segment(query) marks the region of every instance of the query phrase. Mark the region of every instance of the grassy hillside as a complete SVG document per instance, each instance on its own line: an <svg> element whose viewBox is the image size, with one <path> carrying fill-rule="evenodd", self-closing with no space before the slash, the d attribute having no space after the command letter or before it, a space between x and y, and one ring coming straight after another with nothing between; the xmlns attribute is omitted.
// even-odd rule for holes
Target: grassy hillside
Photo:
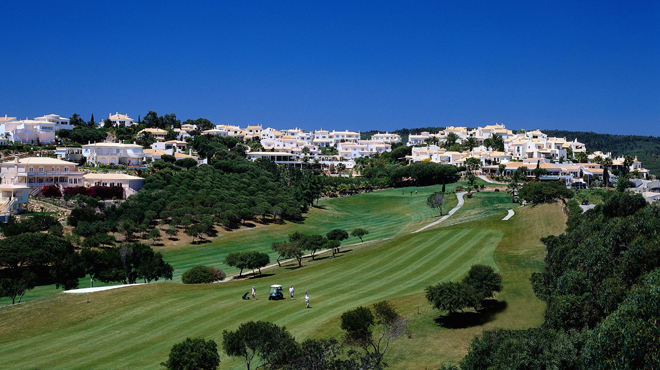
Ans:
<svg viewBox="0 0 660 370"><path fill-rule="evenodd" d="M543 304L532 296L529 274L542 266L543 248L538 239L542 236L563 231L564 218L558 205L517 209L518 214L509 221L500 221L506 212L502 209L484 218L444 227L439 226L417 234L403 233L414 228L406 223L394 231L382 232L381 237L391 235L394 239L369 243L337 256L307 262L301 270L292 265L267 271L262 278L201 286L164 283L90 294L90 304L84 295L55 294L16 306L3 308L0 317L0 352L4 354L0 368L113 368L158 368L158 363L165 359L171 346L189 336L201 336L221 341L221 330L235 328L242 322L250 320L268 320L287 327L298 339L339 335L339 316L345 311L360 305L369 305L384 299L392 300L410 322L411 337L397 340L387 357L393 368L423 368L457 360L463 356L472 337L485 328L520 328L538 325L542 320ZM423 296L424 286L446 280L457 280L476 262L498 267L504 278L505 289L495 310L485 316L485 322L473 323L470 315L449 322L434 323L437 312L432 311ZM267 286L275 283L295 286L299 297L308 289L313 309L305 310L303 300L273 302L266 299ZM508 195L479 193L471 206L476 210L480 201L490 209L493 204L503 204ZM252 286L256 285L259 301L242 301L239 297ZM222 355L221 369L243 368L242 364ZM393 221L383 218L383 225L397 225L406 220Z"/></svg>
<svg viewBox="0 0 660 370"><path fill-rule="evenodd" d="M181 274L195 265L208 265L223 269L230 274L238 271L223 264L224 257L230 252L253 250L269 253L273 262L278 256L270 249L272 242L284 240L288 234L297 231L312 233L326 233L334 228L341 228L350 232L353 228L360 227L366 228L370 232L363 240L376 240L391 237L423 226L437 219L437 214L426 207L426 198L433 192L441 190L441 186L409 187L403 189L393 189L364 194L359 194L347 197L320 200L318 208L313 208L306 216L304 222L297 223L271 224L254 228L237 230L224 233L219 237L202 244L182 244L170 247L157 247L156 249L164 254L164 259L174 267L174 281L179 283ZM57 292L54 285L38 287L24 294L23 301L27 301ZM457 201L455 195L449 195L443 207L445 213L456 205ZM80 288L90 287L90 279L80 279ZM11 304L10 298L0 298L0 306ZM457 186L465 183L447 184L447 192L452 190ZM343 243L348 244L359 242L358 238L353 237ZM109 285L95 281L95 286ZM419 192L411 196L410 191Z"/></svg>

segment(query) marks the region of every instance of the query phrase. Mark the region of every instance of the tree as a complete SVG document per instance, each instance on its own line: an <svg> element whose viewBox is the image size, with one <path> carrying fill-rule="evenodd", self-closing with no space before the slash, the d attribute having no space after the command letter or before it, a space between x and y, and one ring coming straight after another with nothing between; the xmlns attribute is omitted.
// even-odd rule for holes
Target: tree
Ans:
<svg viewBox="0 0 660 370"><path fill-rule="evenodd" d="M504 172L506 168L506 165L504 164L499 164L498 167L498 172L499 176L504 176Z"/></svg>
<svg viewBox="0 0 660 370"><path fill-rule="evenodd" d="M266 267L270 263L270 259L269 254L255 251L250 252L244 252L246 257L244 257L247 261L247 268L253 270L253 276L254 274L254 270L257 269L259 270L259 274L261 275L261 268Z"/></svg>
<svg viewBox="0 0 660 370"><path fill-rule="evenodd" d="M584 369L581 353L589 331L557 331L539 328L533 328L526 330L506 330L484 331L482 335L475 338L472 342L467 355L460 363L460 370L509 369Z"/></svg>
<svg viewBox="0 0 660 370"><path fill-rule="evenodd" d="M16 303L15 299L18 297L18 303L20 303L23 296L27 290L33 289L36 285L37 275L30 271L24 270L19 277L13 278L6 278L0 279L0 297L8 297L12 299L12 304Z"/></svg>
<svg viewBox="0 0 660 370"><path fill-rule="evenodd" d="M585 347L585 356L588 368L609 369L654 369L660 362L660 311L658 304L660 300L660 267L646 275L641 285L634 288L617 310L606 318L596 326Z"/></svg>
<svg viewBox="0 0 660 370"><path fill-rule="evenodd" d="M194 284L213 283L216 279L212 272L210 267L199 265L188 270L182 274L182 282L185 284Z"/></svg>
<svg viewBox="0 0 660 370"><path fill-rule="evenodd" d="M628 175L630 171L630 168L634 162L634 158L630 155L626 155L622 164L620 171L622 175L624 177Z"/></svg>
<svg viewBox="0 0 660 370"><path fill-rule="evenodd" d="M434 193L430 195L427 199L427 206L433 210L435 210L439 212L441 217L443 213L442 211L442 207L445 199L444 198L444 194L441 192L434 192Z"/></svg>
<svg viewBox="0 0 660 370"><path fill-rule="evenodd" d="M356 308L345 312L341 316L341 329L345 331L344 340L347 344L362 348L368 352L368 348L372 341L373 331L373 327L376 321L375 317L370 309L365 307L360 306Z"/></svg>
<svg viewBox="0 0 660 370"><path fill-rule="evenodd" d="M468 151L472 151L474 148L478 146L478 142L477 142L476 138L472 137L468 137L463 144Z"/></svg>
<svg viewBox="0 0 660 370"><path fill-rule="evenodd" d="M214 340L210 339L207 341L202 338L186 338L186 340L173 346L166 362L160 364L169 370L214 370L218 368L220 363L220 358L217 349L217 345Z"/></svg>
<svg viewBox="0 0 660 370"><path fill-rule="evenodd" d="M364 236L370 233L365 229L361 228L357 228L353 230L350 235L358 237L361 241L362 243L363 241L363 236Z"/></svg>
<svg viewBox="0 0 660 370"><path fill-rule="evenodd" d="M336 240L341 242L342 241L348 239L349 235L345 230L339 229L333 229L326 234L326 238L329 240Z"/></svg>
<svg viewBox="0 0 660 370"><path fill-rule="evenodd" d="M335 254L339 252L339 247L342 241L349 238L349 234L347 231L340 229L333 229L326 234L326 238L331 242L337 242L335 243L331 243L327 246L333 250L333 258Z"/></svg>
<svg viewBox="0 0 660 370"><path fill-rule="evenodd" d="M434 308L451 313L470 307L478 307L479 301L479 296L474 287L466 284L453 282L444 282L433 286L429 286L425 289L427 301L432 304Z"/></svg>
<svg viewBox="0 0 660 370"><path fill-rule="evenodd" d="M240 269L239 278L242 274L243 269L248 268L248 261L244 252L234 252L229 254L225 258L224 263L232 267Z"/></svg>
<svg viewBox="0 0 660 370"><path fill-rule="evenodd" d="M495 272L491 266L481 265L473 265L466 276L462 281L463 283L473 287L475 290L480 300L493 297L495 292L500 292L503 288L501 275Z"/></svg>
<svg viewBox="0 0 660 370"><path fill-rule="evenodd" d="M196 236L199 240L200 239L202 238L202 234L206 232L208 230L208 226L204 224L200 223L198 223L189 227L186 231L187 235L192 237L193 238L192 242L194 245L194 240Z"/></svg>
<svg viewBox="0 0 660 370"><path fill-rule="evenodd" d="M316 234L312 235L307 235L299 232L295 232L289 235L289 242L298 244L303 251L310 251L313 260L315 257L315 253L324 247L328 241L327 239L320 235Z"/></svg>
<svg viewBox="0 0 660 370"><path fill-rule="evenodd" d="M373 305L373 311L367 308L361 306L343 313L341 317L341 329L345 331L344 336L344 341L348 344L364 349L367 354L370 354L369 358L373 363L373 368L381 368L383 358L388 348L391 341L404 333L407 327L407 322L405 318L401 317L390 303L386 301L382 301ZM373 332L376 326L380 326L381 331L377 339L373 337Z"/></svg>
<svg viewBox="0 0 660 370"><path fill-rule="evenodd" d="M125 244L117 248L112 248L113 256L112 258L115 262L116 270L115 275L125 284L134 284L138 279L142 279L147 283L153 280L157 281L161 278L168 280L172 279L173 270L172 266L164 262L160 252L154 252L150 246L140 243L134 243L130 244Z"/></svg>
<svg viewBox="0 0 660 370"><path fill-rule="evenodd" d="M295 354L297 348L297 344L294 339L285 327L280 327L273 323L261 321L250 321L240 325L235 331L223 330L223 340L222 344L224 352L231 357L239 357L244 360L248 370L256 359L259 367L270 368L280 367L286 364L287 360Z"/></svg>
<svg viewBox="0 0 660 370"><path fill-rule="evenodd" d="M174 162L175 165L181 167L188 169L194 167L198 165L198 162L193 158L181 158L183 159L179 159Z"/></svg>
<svg viewBox="0 0 660 370"><path fill-rule="evenodd" d="M507 191L512 197L512 202L515 202L521 186L518 182L513 179L512 179L508 185L507 187Z"/></svg>
<svg viewBox="0 0 660 370"><path fill-rule="evenodd" d="M528 202L532 202L537 204L547 202L551 202L557 199L563 200L573 198L574 192L566 187L564 183L560 181L551 181L549 182L530 182L525 184L520 191L520 197Z"/></svg>
<svg viewBox="0 0 660 370"><path fill-rule="evenodd" d="M621 193L625 192L626 189L635 187L635 184L629 180L627 176L622 175L618 178L617 182L616 191Z"/></svg>
<svg viewBox="0 0 660 370"><path fill-rule="evenodd" d="M175 237L178 233L178 230L174 227L169 227L169 228L165 230L165 232L170 238L171 239Z"/></svg>
<svg viewBox="0 0 660 370"><path fill-rule="evenodd" d="M452 146L457 143L460 139L458 135L452 132L450 132L447 136L444 145L445 148L448 148Z"/></svg>
<svg viewBox="0 0 660 370"><path fill-rule="evenodd" d="M86 126L86 122L81 118L79 114L75 113L70 117L70 119L69 123L74 126Z"/></svg>
<svg viewBox="0 0 660 370"><path fill-rule="evenodd" d="M137 138L137 142L141 145L146 149L150 149L152 144L153 144L157 141L156 140L152 133L145 131L144 130Z"/></svg>

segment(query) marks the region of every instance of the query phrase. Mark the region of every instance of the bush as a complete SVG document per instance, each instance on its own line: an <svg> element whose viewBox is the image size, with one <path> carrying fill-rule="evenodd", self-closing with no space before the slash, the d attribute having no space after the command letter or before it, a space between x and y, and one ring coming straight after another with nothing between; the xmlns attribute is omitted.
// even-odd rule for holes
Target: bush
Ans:
<svg viewBox="0 0 660 370"><path fill-rule="evenodd" d="M220 363L220 359L217 350L217 345L214 340L210 339L207 341L202 338L186 338L186 340L180 343L174 345L166 362L160 364L170 370L182 370L193 369L210 370L217 369Z"/></svg>
<svg viewBox="0 0 660 370"><path fill-rule="evenodd" d="M214 267L210 267L210 271L211 273L214 277L215 281L220 281L225 279L227 275L226 274L222 269L217 269Z"/></svg>
<svg viewBox="0 0 660 370"><path fill-rule="evenodd" d="M211 283L217 280L210 267L200 265L194 267L183 273L182 278L182 282L185 284L194 284Z"/></svg>

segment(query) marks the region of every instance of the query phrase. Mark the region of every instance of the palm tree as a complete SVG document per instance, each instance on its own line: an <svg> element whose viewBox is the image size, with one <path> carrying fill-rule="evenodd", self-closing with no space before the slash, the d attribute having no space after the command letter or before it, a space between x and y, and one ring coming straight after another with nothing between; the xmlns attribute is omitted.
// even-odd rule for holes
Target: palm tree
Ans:
<svg viewBox="0 0 660 370"><path fill-rule="evenodd" d="M574 156L577 162L582 163L587 163L588 159L588 155L584 152L579 152L574 155Z"/></svg>
<svg viewBox="0 0 660 370"><path fill-rule="evenodd" d="M456 134L452 132L448 134L445 140L445 148L447 148L455 144L460 139L457 134Z"/></svg>
<svg viewBox="0 0 660 370"><path fill-rule="evenodd" d="M507 188L507 192L512 195L512 202L515 202L516 198L517 195L521 187L519 183L514 180L513 180L508 184Z"/></svg>
<svg viewBox="0 0 660 370"><path fill-rule="evenodd" d="M474 147L476 147L478 144L477 139L473 137L469 137L469 138L465 140L464 145L467 150L472 151Z"/></svg>

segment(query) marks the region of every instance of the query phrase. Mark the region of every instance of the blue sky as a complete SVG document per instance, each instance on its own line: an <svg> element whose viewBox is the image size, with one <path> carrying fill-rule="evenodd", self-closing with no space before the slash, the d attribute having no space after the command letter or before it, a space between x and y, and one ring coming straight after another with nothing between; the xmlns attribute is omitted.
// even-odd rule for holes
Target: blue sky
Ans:
<svg viewBox="0 0 660 370"><path fill-rule="evenodd" d="M363 130L456 125L475 127L499 122L511 128L563 129L660 136L660 1L427 1L298 1L102 1L4 1L0 6L2 16L0 113L22 118L54 113L69 117L76 111L86 119L93 113L97 121L118 110L135 118L152 110L160 114L174 113L182 119L205 117L215 123L258 124L279 128L295 127Z"/></svg>

